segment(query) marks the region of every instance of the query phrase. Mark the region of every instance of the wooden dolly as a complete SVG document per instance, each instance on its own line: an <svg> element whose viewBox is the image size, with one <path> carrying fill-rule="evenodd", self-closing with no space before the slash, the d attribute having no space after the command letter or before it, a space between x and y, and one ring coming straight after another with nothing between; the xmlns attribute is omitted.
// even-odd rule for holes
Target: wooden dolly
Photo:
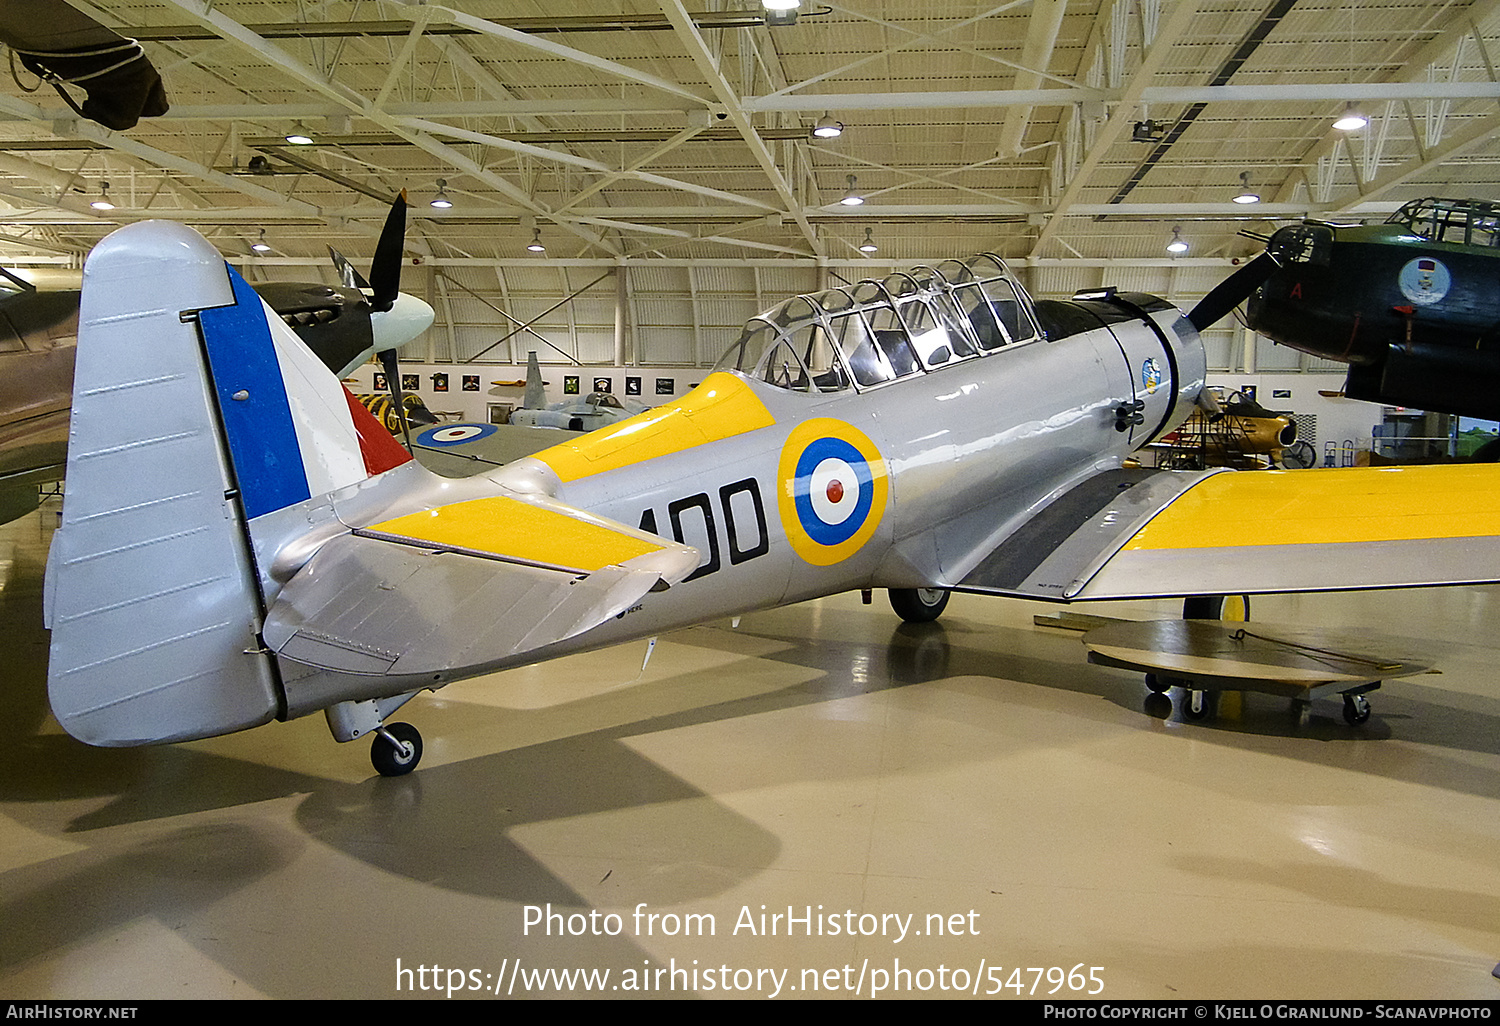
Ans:
<svg viewBox="0 0 1500 1026"><path fill-rule="evenodd" d="M1210 620L1128 621L1072 613L1034 618L1039 625L1086 631L1083 639L1091 663L1145 673L1147 686L1159 694L1176 685L1187 692L1182 711L1185 718L1199 721L1215 714L1219 692L1226 690L1269 694L1290 699L1304 720L1312 700L1336 694L1344 696L1343 716L1352 726L1366 722L1371 714L1367 693L1379 689L1383 680L1428 672L1431 664L1372 653L1372 638L1297 626Z"/></svg>

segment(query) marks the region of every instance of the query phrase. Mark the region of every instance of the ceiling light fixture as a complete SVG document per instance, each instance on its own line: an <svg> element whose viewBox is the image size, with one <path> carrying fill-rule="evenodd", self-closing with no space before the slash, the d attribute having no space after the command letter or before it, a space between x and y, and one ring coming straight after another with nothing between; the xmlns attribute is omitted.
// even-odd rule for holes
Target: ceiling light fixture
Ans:
<svg viewBox="0 0 1500 1026"><path fill-rule="evenodd" d="M878 248L872 237L872 229L867 226L864 240L858 247L861 252L868 253L876 252Z"/></svg>
<svg viewBox="0 0 1500 1026"><path fill-rule="evenodd" d="M439 209L447 209L452 207L453 203L446 193L446 187L447 183L445 179L437 179L437 192L430 202L430 206Z"/></svg>
<svg viewBox="0 0 1500 1026"><path fill-rule="evenodd" d="M840 201L841 204L847 206L858 206L865 202L864 197L858 193L856 186L857 180L854 174L847 175L848 190Z"/></svg>
<svg viewBox="0 0 1500 1026"><path fill-rule="evenodd" d="M288 143L295 145L309 145L315 142L313 138L304 127L300 120L295 122L293 127L284 137Z"/></svg>
<svg viewBox="0 0 1500 1026"><path fill-rule="evenodd" d="M1180 226L1174 226L1172 233L1172 238L1166 247L1167 251L1175 255L1179 255L1189 250L1189 245L1180 236Z"/></svg>
<svg viewBox="0 0 1500 1026"><path fill-rule="evenodd" d="M528 251L535 253L545 253L545 247L540 238L540 228L533 228L533 239L526 247Z"/></svg>
<svg viewBox="0 0 1500 1026"><path fill-rule="evenodd" d="M820 138L835 138L841 135L844 127L842 123L832 118L831 113L825 113L824 117L817 122L812 131L813 136Z"/></svg>
<svg viewBox="0 0 1500 1026"><path fill-rule="evenodd" d="M251 249L258 253L263 253L270 252L272 248L265 240L266 233L264 228L260 229L258 240L251 244Z"/></svg>
<svg viewBox="0 0 1500 1026"><path fill-rule="evenodd" d="M1333 124L1334 128L1341 131L1354 131L1365 127L1368 123L1368 118L1359 111L1358 105L1350 101L1346 106L1344 112Z"/></svg>
<svg viewBox="0 0 1500 1026"><path fill-rule="evenodd" d="M761 0L767 26L778 26L795 24L800 9L800 0Z"/></svg>
<svg viewBox="0 0 1500 1026"><path fill-rule="evenodd" d="M101 189L99 197L91 201L90 205L94 210L105 211L115 209L115 205L111 201L108 194L110 184L106 181L101 183Z"/></svg>
<svg viewBox="0 0 1500 1026"><path fill-rule="evenodd" d="M1260 196L1251 189L1249 182L1249 172L1241 172L1240 177L1242 187L1240 193L1233 197L1233 202L1244 205L1253 204L1260 202Z"/></svg>

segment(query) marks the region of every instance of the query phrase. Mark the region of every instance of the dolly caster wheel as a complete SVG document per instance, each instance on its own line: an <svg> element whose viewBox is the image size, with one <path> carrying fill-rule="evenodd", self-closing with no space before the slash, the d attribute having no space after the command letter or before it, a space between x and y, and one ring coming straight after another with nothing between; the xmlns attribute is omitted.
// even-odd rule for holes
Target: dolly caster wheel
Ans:
<svg viewBox="0 0 1500 1026"><path fill-rule="evenodd" d="M1347 723L1351 725L1359 725L1367 722L1371 714L1370 702L1362 695L1344 695L1343 716Z"/></svg>
<svg viewBox="0 0 1500 1026"><path fill-rule="evenodd" d="M1183 716L1190 720L1199 721L1212 717L1217 701L1217 693L1205 690L1189 690L1185 696L1182 709Z"/></svg>
<svg viewBox="0 0 1500 1026"><path fill-rule="evenodd" d="M380 775L390 777L405 775L416 768L422 753L422 742L419 730L407 723L398 722L385 725L375 732L371 750L371 763Z"/></svg>

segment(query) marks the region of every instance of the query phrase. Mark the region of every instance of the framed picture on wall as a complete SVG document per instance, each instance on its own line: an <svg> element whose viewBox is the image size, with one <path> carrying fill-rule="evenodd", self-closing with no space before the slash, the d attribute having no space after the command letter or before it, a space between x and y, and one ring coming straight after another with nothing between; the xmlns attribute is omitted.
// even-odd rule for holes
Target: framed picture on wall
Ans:
<svg viewBox="0 0 1500 1026"><path fill-rule="evenodd" d="M577 375L566 375L564 378L564 386L563 390L565 395L576 395L580 394L580 377Z"/></svg>

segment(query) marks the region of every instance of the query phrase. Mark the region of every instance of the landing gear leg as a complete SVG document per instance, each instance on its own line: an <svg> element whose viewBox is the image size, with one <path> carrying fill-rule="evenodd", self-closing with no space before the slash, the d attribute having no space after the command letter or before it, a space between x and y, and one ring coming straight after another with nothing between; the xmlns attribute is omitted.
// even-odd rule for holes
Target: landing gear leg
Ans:
<svg viewBox="0 0 1500 1026"><path fill-rule="evenodd" d="M409 723L386 723L387 719L419 692L414 691L400 695L357 702L341 702L324 709L330 730L337 741L346 742L367 735L372 735L371 763L382 776L399 776L409 773L416 768L422 753L422 739L417 729Z"/></svg>

